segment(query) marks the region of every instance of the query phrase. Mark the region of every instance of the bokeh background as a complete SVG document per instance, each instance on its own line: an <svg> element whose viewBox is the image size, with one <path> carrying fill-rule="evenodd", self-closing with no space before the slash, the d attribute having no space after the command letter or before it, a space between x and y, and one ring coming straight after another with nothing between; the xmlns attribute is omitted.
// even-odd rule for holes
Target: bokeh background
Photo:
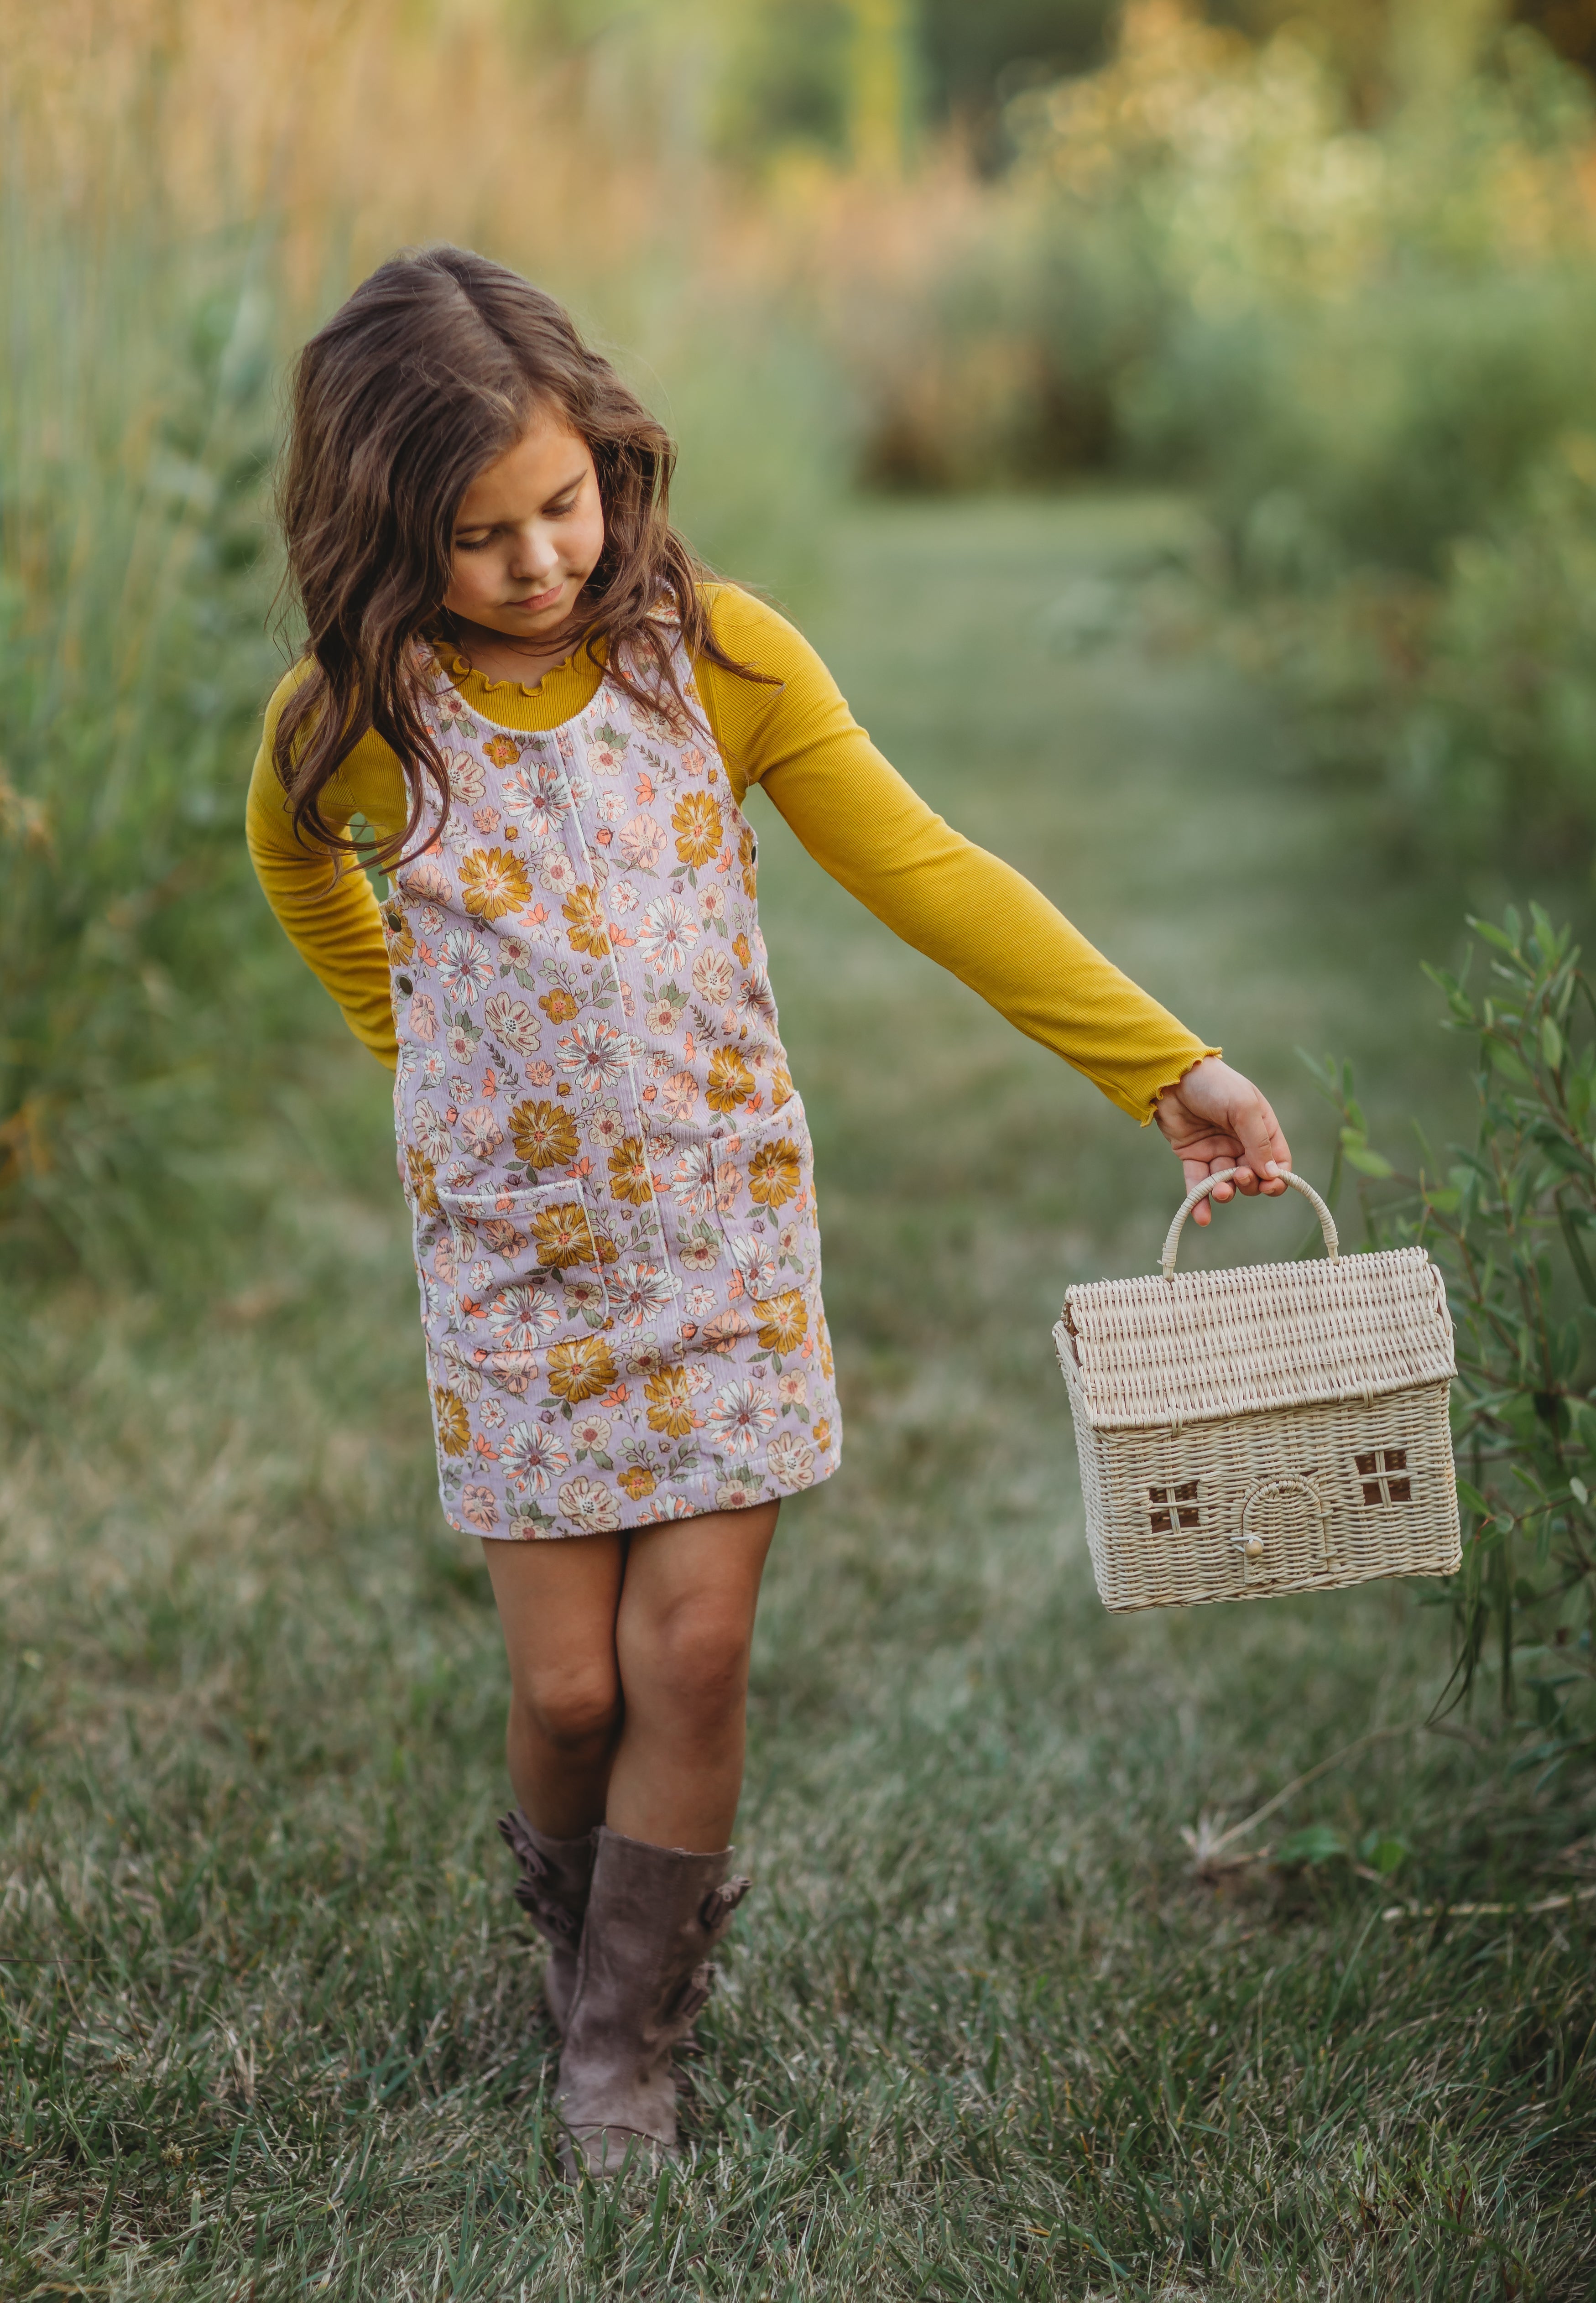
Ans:
<svg viewBox="0 0 1596 2303"><path fill-rule="evenodd" d="M759 798L764 907L785 1033L813 1119L849 1450L840 1479L786 1511L760 1626L744 1850L758 1879L713 2015L691 2121L702 2166L640 2201L570 2199L548 2181L549 2044L493 1828L504 1678L485 1573L438 1517L385 1083L283 941L248 873L241 814L264 699L296 645L267 513L286 361L307 332L393 246L443 236L483 248L563 297L680 439L679 520L717 568L765 588L814 637L886 753L950 819L1026 870L1110 952L1267 1086L1307 1175L1328 1178L1342 1126L1296 1052L1352 1059L1372 1135L1472 1129L1474 1083L1420 961L1457 962L1465 917L1530 898L1588 927L1596 797L1596 7L1573 0L64 0L0 4L0 2293L138 2295L1576 2296L1590 2280L1590 1775L1527 1771L1490 1707L1417 1733L1453 1666L1451 1614L1403 1588L1147 1620L1103 1617L1084 1565L1070 1433L1048 1333L1067 1283L1151 1262L1177 1189L1168 1154L821 878ZM1271 1860L1202 1879L1179 1834L1208 1809L1231 1820L1355 1743L1246 1845ZM1289 1209L1229 1214L1195 1257L1246 1261L1302 1245ZM1392 1901L1525 1904L1553 1891L1556 1912L1445 1926L1383 1918Z"/></svg>

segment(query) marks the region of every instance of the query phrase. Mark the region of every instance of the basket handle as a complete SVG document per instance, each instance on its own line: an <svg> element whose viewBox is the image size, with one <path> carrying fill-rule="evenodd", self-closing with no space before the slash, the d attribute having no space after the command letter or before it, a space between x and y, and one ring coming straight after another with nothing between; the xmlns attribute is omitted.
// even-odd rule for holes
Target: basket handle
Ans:
<svg viewBox="0 0 1596 2303"><path fill-rule="evenodd" d="M1219 1185L1235 1178L1242 1170L1233 1168L1211 1176L1192 1188L1174 1217L1163 1245L1161 1262L1162 1277L1169 1281L1173 1279L1179 1239L1186 1221L1192 1210ZM1290 1168L1278 1168L1277 1178L1296 1190L1311 1202L1320 1219L1329 1260L1338 1259L1338 1236L1330 1208L1310 1184Z"/></svg>

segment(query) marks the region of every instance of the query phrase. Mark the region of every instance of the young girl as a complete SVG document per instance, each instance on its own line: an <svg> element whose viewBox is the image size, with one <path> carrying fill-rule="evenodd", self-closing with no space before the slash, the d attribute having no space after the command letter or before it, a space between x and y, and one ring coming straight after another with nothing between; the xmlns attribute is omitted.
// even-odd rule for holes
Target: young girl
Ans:
<svg viewBox="0 0 1596 2303"><path fill-rule="evenodd" d="M271 700L249 800L249 848L276 916L367 1048L394 1072L400 1170L411 1211L443 1507L452 1527L482 1535L511 1666L508 1767L518 1807L501 1825L520 1863L517 1895L551 1945L545 1994L563 2043L558 2087L569 2168L602 2172L675 2146L673 2056L709 1991L708 1956L749 1883L730 1877L755 1602L781 1499L836 1469L841 1434L824 1313L810 1139L780 1038L756 903L756 841L739 804L758 782L816 861L892 927L1170 1142L1191 1183L1240 1161L1242 1190L1279 1194L1289 1153L1263 1096L1090 947L1032 886L936 818L874 748L815 654L773 609L708 575L667 520L670 440L552 299L492 262L445 246L382 266L307 347L299 364L281 512L308 647ZM349 834L358 816L376 837L392 886L379 908Z"/></svg>

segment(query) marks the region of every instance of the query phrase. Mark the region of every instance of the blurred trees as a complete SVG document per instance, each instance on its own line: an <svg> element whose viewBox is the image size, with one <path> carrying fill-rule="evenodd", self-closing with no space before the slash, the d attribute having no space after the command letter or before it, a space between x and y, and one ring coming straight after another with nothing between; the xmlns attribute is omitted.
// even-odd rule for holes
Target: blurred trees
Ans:
<svg viewBox="0 0 1596 2303"><path fill-rule="evenodd" d="M714 118L716 147L726 156L751 162L797 144L840 159L848 150L850 108L849 97L856 17L849 0L763 0L741 13L721 67Z"/></svg>
<svg viewBox="0 0 1596 2303"><path fill-rule="evenodd" d="M720 61L714 111L717 149L742 164L763 164L798 148L846 163L881 156L882 88L901 142L955 129L984 172L999 171L1017 156L1005 120L1007 105L1024 92L1101 69L1112 55L1126 13L1121 0L744 0L732 10L708 0ZM1564 59L1596 70L1596 0L1204 0L1193 14L1262 48L1283 34L1311 48L1330 70L1351 121L1367 126L1439 78L1467 72L1504 25L1530 26Z"/></svg>
<svg viewBox="0 0 1596 2303"><path fill-rule="evenodd" d="M1515 21L1528 25L1541 34L1559 55L1596 75L1596 0L1516 0L1511 12Z"/></svg>
<svg viewBox="0 0 1596 2303"><path fill-rule="evenodd" d="M1234 9L1252 36L1173 0L1127 0L1113 55L1097 69L1020 89L1002 108L1010 159L984 184L945 157L923 164L895 192L835 179L793 214L818 321L857 396L860 471L873 483L913 487L1043 483L1089 468L1170 478L1200 489L1212 510L1240 646L1301 697L1317 762L1378 789L1389 830L1414 851L1563 856L1596 834L1596 674L1588 579L1596 548L1591 374L1596 364L1596 146L1591 84L1490 0L1354 0L1310 21L1254 0Z"/></svg>
<svg viewBox="0 0 1596 2303"><path fill-rule="evenodd" d="M897 157L920 136L952 126L964 134L988 167L1008 155L1001 127L1002 106L1020 89L1102 63L1110 47L1118 0L747 0L724 21L724 62L715 111L717 144L726 157L761 164L797 147L846 162L879 163L891 146Z"/></svg>

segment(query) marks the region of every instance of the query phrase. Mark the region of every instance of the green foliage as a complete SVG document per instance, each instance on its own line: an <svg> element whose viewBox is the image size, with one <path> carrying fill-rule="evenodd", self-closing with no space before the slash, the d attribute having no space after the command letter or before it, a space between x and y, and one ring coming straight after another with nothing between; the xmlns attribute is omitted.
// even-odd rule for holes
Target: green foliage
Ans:
<svg viewBox="0 0 1596 2303"><path fill-rule="evenodd" d="M1018 87L1092 68L1102 62L1110 46L1117 0L745 0L718 19L719 54L713 77L712 140L718 152L741 164L761 165L798 150L843 161L857 157L861 75L869 72L869 41L884 36L892 43L907 131L918 121L935 128L954 121L973 135L984 161L995 164L1008 155L1001 112Z"/></svg>
<svg viewBox="0 0 1596 2303"><path fill-rule="evenodd" d="M0 286L13 352L0 426L0 689L6 709L0 778L0 973L5 1011L0 1050L0 1226L9 1254L67 1251L91 1269L170 1261L211 1186L206 1165L253 1074L249 1050L270 1034L271 991L252 980L264 924L241 841L241 772L274 660L262 627L270 588L261 563L260 481L270 450L270 343L258 248L163 256L134 230L106 245L14 194L0 219Z"/></svg>
<svg viewBox="0 0 1596 2303"><path fill-rule="evenodd" d="M1371 121L1355 115L1353 88L1288 30L1261 48L1227 47L1195 24L1148 23L1103 74L1029 104L1021 178L1039 241L1034 307L1051 380L1043 401L1079 434L1081 408L1093 409L1110 457L1187 475L1202 487L1225 544L1241 645L1274 668L1303 708L1313 757L1379 785L1413 845L1427 852L1516 850L1542 866L1570 837L1588 843L1596 826L1590 600L1596 535L1588 382L1596 362L1596 261L1582 178L1593 136L1590 87L1528 31L1466 33L1462 14L1402 89L1396 31L1384 109Z"/></svg>
<svg viewBox="0 0 1596 2303"><path fill-rule="evenodd" d="M1458 815L1479 849L1505 838L1534 838L1545 856L1584 846L1596 822L1596 438L1587 432L1567 435L1542 460L1516 502L1452 553L1423 662L1409 692L1396 689L1392 742L1423 773L1414 797L1448 817Z"/></svg>
<svg viewBox="0 0 1596 2303"><path fill-rule="evenodd" d="M1581 64L1588 72L1596 72L1596 8L1592 0L1513 0L1512 13L1516 20L1533 26L1557 47L1558 53Z"/></svg>
<svg viewBox="0 0 1596 2303"><path fill-rule="evenodd" d="M1003 470L1014 480L1104 459L1197 480L1210 499L1246 592L1326 591L1364 568L1437 581L1456 543L1517 510L1550 439L1584 422L1596 342L1590 283L1595 259L1582 178L1593 130L1589 84L1530 31L1494 30L1491 11L1414 5L1389 18L1354 6L1314 38L1300 11L1242 10L1254 41L1215 30L1195 7L1127 11L1116 52L1096 70L1012 94L1003 119L1015 164L932 254L917 249L884 314L854 315L839 347L862 374L871 438L896 442L895 469L943 485ZM970 44L1020 38L1019 19L955 13ZM883 330L914 330L919 359L866 366ZM1380 101L1361 97L1359 75L1380 32ZM964 391L926 389L926 369L973 379ZM894 468L875 448L870 468Z"/></svg>
<svg viewBox="0 0 1596 2303"><path fill-rule="evenodd" d="M958 206L938 199L935 249L916 236L912 189L880 226L898 261L878 268L865 248L844 248L817 298L837 363L858 395L863 473L873 484L922 488L1037 482L1095 466L1178 478L1202 491L1220 544L1203 581L1234 613L1237 642L1296 700L1314 764L1381 792L1388 821L1420 851L1474 857L1513 848L1541 871L1564 843L1596 831L1596 687L1591 669L1595 521L1588 380L1596 367L1596 251L1586 187L1595 123L1589 82L1531 30L1499 24L1496 9L1422 4L1388 13L1351 1L1320 21L1268 4L1220 10L1254 38L1219 30L1195 8L1127 11L1116 53L1096 71L1020 89L1002 114L1012 165Z"/></svg>
<svg viewBox="0 0 1596 2303"><path fill-rule="evenodd" d="M1156 373L1141 378L1127 416L1135 448L1161 460L1172 456L1203 475L1247 587L1315 587L1363 566L1437 578L1456 540L1517 509L1548 440L1584 416L1596 333L1586 279L1561 270L1538 278L1393 280L1338 311L1178 322Z"/></svg>
<svg viewBox="0 0 1596 2303"><path fill-rule="evenodd" d="M775 151L800 145L840 156L848 151L856 11L849 0L765 0L738 12L716 89L714 124L714 146L726 156L744 162L765 161Z"/></svg>
<svg viewBox="0 0 1596 2303"><path fill-rule="evenodd" d="M845 390L835 364L813 337L761 299L748 298L739 307L705 297L685 278L672 306L657 299L616 357L643 398L657 409L679 444L680 459L671 496L671 517L713 568L763 588L797 612L815 596L822 574L824 539L846 494L849 448ZM631 348L639 342L648 349L646 361Z"/></svg>
<svg viewBox="0 0 1596 2303"><path fill-rule="evenodd" d="M1410 846L1435 858L1470 862L1503 851L1531 857L1542 871L1589 848L1596 817L1596 440L1576 430L1548 447L1517 494L1448 550L1437 584L1394 584L1364 571L1326 593L1252 605L1249 653L1271 663L1297 704L1311 757L1335 773L1378 779Z"/></svg>
<svg viewBox="0 0 1596 2303"><path fill-rule="evenodd" d="M1092 69L1102 63L1110 47L1118 0L985 0L976 8L963 0L919 0L916 28L922 80L931 116L964 119L979 131L1023 86Z"/></svg>
<svg viewBox="0 0 1596 2303"><path fill-rule="evenodd" d="M1342 1120L1338 1159L1355 1171L1372 1244L1425 1244L1445 1272L1457 1337L1455 1438L1465 1528L1464 1569L1456 1588L1459 1691L1466 1696L1482 1670L1494 1670L1502 1710L1529 1715L1530 1740L1524 1764L1551 1771L1596 1743L1596 995L1571 936L1535 905L1527 923L1510 908L1502 925L1474 920L1490 988L1471 991L1465 979L1431 970L1448 1002L1448 1025L1474 1046L1481 1119L1474 1145L1454 1147L1445 1168L1425 1150L1412 1173L1372 1148L1348 1064L1313 1067Z"/></svg>
<svg viewBox="0 0 1596 2303"><path fill-rule="evenodd" d="M1023 106L1026 185L1048 254L1038 284L1038 318L1061 381L1077 363L1110 394L1124 452L1199 476L1234 540L1245 579L1274 584L1320 580L1362 563L1433 573L1449 543L1514 500L1553 430L1583 418L1596 334L1591 316L1589 246L1548 220L1542 203L1576 214L1592 110L1583 82L1527 35L1510 39L1449 89L1423 89L1373 128L1353 125L1344 83L1290 33L1255 51L1153 19L1104 73Z"/></svg>

